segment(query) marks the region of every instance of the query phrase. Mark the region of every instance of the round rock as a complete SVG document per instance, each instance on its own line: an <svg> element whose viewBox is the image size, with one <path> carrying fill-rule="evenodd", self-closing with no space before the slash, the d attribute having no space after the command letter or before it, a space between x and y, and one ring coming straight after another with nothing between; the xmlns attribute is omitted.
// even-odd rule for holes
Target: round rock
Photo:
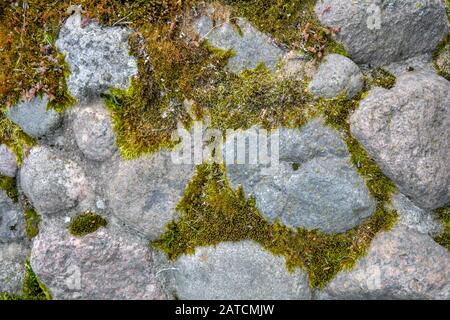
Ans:
<svg viewBox="0 0 450 320"><path fill-rule="evenodd" d="M4 144L0 145L0 175L3 175L12 178L16 176L17 166L16 157L12 151Z"/></svg>
<svg viewBox="0 0 450 320"><path fill-rule="evenodd" d="M22 288L23 282L26 272L25 265L26 261L29 257L30 251L27 244L14 242L10 243L0 243L0 292L5 292L9 294L16 295L22 294Z"/></svg>
<svg viewBox="0 0 450 320"><path fill-rule="evenodd" d="M177 296L181 299L194 300L283 300L311 299L311 291L309 287L307 274L303 271L298 269L292 273L287 271L284 258L274 256L259 245L250 241L245 241L236 243L226 242L213 247L204 247L196 248L194 255L182 255L175 263L174 267L175 283Z"/></svg>
<svg viewBox="0 0 450 320"><path fill-rule="evenodd" d="M52 214L73 208L86 196L89 191L87 180L81 168L74 162L70 160L66 160L45 147L36 147L31 150L29 155L25 160L20 172L20 182L22 189L35 208L39 213Z"/></svg>
<svg viewBox="0 0 450 320"><path fill-rule="evenodd" d="M351 132L365 148L370 155L378 164L385 174L397 184L401 192L407 196L419 206L425 209L433 209L446 205L450 200L450 164L449 160L450 148L450 82L432 72L408 72L397 78L397 84L393 89L389 90L378 88L373 89L350 118Z"/></svg>
<svg viewBox="0 0 450 320"><path fill-rule="evenodd" d="M75 118L72 124L75 137L77 144L80 149L87 158L97 161L103 161L109 159L116 152L117 148L115 143L116 141L115 135L113 131L110 115L100 102L99 103L83 107L81 107L74 111Z"/></svg>
<svg viewBox="0 0 450 320"><path fill-rule="evenodd" d="M336 54L331 54L326 57L324 62L320 66L309 85L309 90L314 94L320 97L327 98L335 98L345 92L347 99L350 99L362 90L364 83L363 74L357 65L350 59L344 56Z"/></svg>
<svg viewBox="0 0 450 320"><path fill-rule="evenodd" d="M25 101L20 102L19 104L11 108L6 112L9 119L20 127L26 133L32 137L36 138L41 137L51 132L59 126L61 121L61 114L52 109L47 109L48 98L45 94L42 98L38 96L34 98L29 102Z"/></svg>
<svg viewBox="0 0 450 320"><path fill-rule="evenodd" d="M157 238L165 231L165 227L167 223L176 218L175 208L181 198L188 183L194 174L194 165L173 164L170 153L165 150L150 156L144 156L135 160L121 162L109 186L108 194L109 202L115 216L125 222L136 230L144 234L153 240Z"/></svg>
<svg viewBox="0 0 450 320"><path fill-rule="evenodd" d="M361 258L353 270L340 273L325 287L324 291L319 294L319 298L326 299L431 299L441 299L446 300L450 299L450 254L447 250L436 243L428 236L402 226L388 232L383 232L375 237L366 256Z"/></svg>
<svg viewBox="0 0 450 320"><path fill-rule="evenodd" d="M322 120L316 119L299 129L281 129L279 133L279 154L271 154L272 168L263 164L236 164L227 162L227 173L231 186L236 189L240 184L248 196L255 196L256 204L261 213L271 221L278 219L285 225L296 228L318 229L325 232L332 233L344 232L358 225L373 213L375 209L375 202L370 195L364 182L350 163L349 153L345 144L334 129L324 126ZM238 134L238 143L258 134L253 128ZM234 150L234 143L229 144L232 139L228 136L225 153ZM259 145L256 141L252 142L247 140L252 146ZM246 149L248 160L250 147ZM276 141L272 139L271 144L276 145ZM261 156L263 151L255 151ZM279 165L275 164L278 157Z"/></svg>
<svg viewBox="0 0 450 320"><path fill-rule="evenodd" d="M316 3L316 14L321 23L325 26L339 28L337 39L343 43L355 62L359 64L369 64L375 67L406 59L418 55L431 53L448 32L448 22L443 1L408 0L396 1L378 1L330 0L323 0Z"/></svg>
<svg viewBox="0 0 450 320"><path fill-rule="evenodd" d="M48 288L54 299L112 299L163 299L167 298L153 269L153 252L146 241L135 237L129 233L125 233L110 226L98 230L81 238L76 238L70 235L65 227L47 224L33 241L31 260L31 266L39 278Z"/></svg>

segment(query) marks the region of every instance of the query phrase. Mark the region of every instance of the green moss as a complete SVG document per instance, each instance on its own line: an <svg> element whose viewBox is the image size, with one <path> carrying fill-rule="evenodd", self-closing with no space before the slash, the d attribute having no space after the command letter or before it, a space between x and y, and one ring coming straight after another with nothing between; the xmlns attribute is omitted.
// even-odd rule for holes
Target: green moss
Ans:
<svg viewBox="0 0 450 320"><path fill-rule="evenodd" d="M33 208L29 207L28 206L25 210L25 227L28 238L31 239L38 235L39 231L39 226L41 219L39 215Z"/></svg>
<svg viewBox="0 0 450 320"><path fill-rule="evenodd" d="M208 165L204 164L197 167L197 171L195 176L188 186L184 196L177 207L181 215L179 220L171 222L167 227L166 233L152 245L164 250L171 259L175 259L182 254L193 253L196 247L201 246L215 245L224 241L238 241L247 239L254 240L276 255L285 256L288 269L303 268L308 272L311 286L316 287L323 287L339 270L352 267L360 256L364 254L371 240L378 231L389 229L396 220L395 212L385 210L383 204L379 202L376 211L372 217L359 226L343 234L329 235L316 230L310 231L300 228L295 230L286 227L277 222L271 224L261 215L256 207L254 198L247 199L242 189L234 190L230 188L223 167L216 164Z"/></svg>
<svg viewBox="0 0 450 320"><path fill-rule="evenodd" d="M46 287L39 279L32 269L29 261L25 263L26 273L23 281L22 290L22 295L12 295L8 293L4 292L0 292L0 300L52 300L52 296Z"/></svg>
<svg viewBox="0 0 450 320"><path fill-rule="evenodd" d="M443 232L435 238L435 241L446 248L450 251L450 205L448 205L445 207L440 208L435 211L438 219L440 220L443 226Z"/></svg>
<svg viewBox="0 0 450 320"><path fill-rule="evenodd" d="M396 77L383 68L376 68L370 71L370 84L371 86L375 86L382 87L386 89L391 89L395 86L396 82Z"/></svg>
<svg viewBox="0 0 450 320"><path fill-rule="evenodd" d="M0 175L0 189L3 189L6 193L14 202L18 202L18 192L16 186L16 179Z"/></svg>
<svg viewBox="0 0 450 320"><path fill-rule="evenodd" d="M97 214L92 212L85 212L71 219L70 224L68 228L70 233L75 236L80 237L94 232L100 228L106 226L107 222L104 218Z"/></svg>

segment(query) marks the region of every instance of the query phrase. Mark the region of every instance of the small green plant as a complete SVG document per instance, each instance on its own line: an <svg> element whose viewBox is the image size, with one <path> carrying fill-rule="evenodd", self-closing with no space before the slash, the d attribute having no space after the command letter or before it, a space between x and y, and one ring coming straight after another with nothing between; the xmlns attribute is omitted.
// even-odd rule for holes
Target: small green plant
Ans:
<svg viewBox="0 0 450 320"><path fill-rule="evenodd" d="M396 82L396 77L386 70L382 68L376 68L370 71L370 78L371 78L369 83L371 86L375 86L382 87L386 89L391 89L395 86Z"/></svg>
<svg viewBox="0 0 450 320"><path fill-rule="evenodd" d="M38 235L39 231L39 226L41 219L39 215L33 208L29 207L28 206L25 210L25 226L27 235L29 239L31 239Z"/></svg>
<svg viewBox="0 0 450 320"><path fill-rule="evenodd" d="M73 218L72 219L69 226L69 232L73 235L79 237L92 233L99 229L99 228L107 226L107 222L104 218L97 214L92 212L85 212Z"/></svg>
<svg viewBox="0 0 450 320"><path fill-rule="evenodd" d="M438 219L440 220L443 226L443 232L435 238L435 241L446 248L450 251L450 205L447 206L442 208L440 208L435 211Z"/></svg>
<svg viewBox="0 0 450 320"><path fill-rule="evenodd" d="M18 202L18 192L16 186L16 179L0 175L0 189L3 189L6 193L14 202Z"/></svg>

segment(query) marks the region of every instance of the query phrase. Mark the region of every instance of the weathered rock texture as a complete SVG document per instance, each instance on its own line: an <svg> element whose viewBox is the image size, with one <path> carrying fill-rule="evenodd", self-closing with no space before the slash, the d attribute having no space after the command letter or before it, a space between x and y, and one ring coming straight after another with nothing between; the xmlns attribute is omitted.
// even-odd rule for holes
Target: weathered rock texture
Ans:
<svg viewBox="0 0 450 320"><path fill-rule="evenodd" d="M341 29L336 38L343 43L355 62L359 64L369 64L373 66L378 66L406 59L417 55L431 53L448 32L448 22L443 1L408 0L398 1L325 0L319 0L316 5L316 14L323 25Z"/></svg>
<svg viewBox="0 0 450 320"><path fill-rule="evenodd" d="M156 239L164 232L166 224L176 217L175 208L181 198L188 183L194 174L194 165L178 165L173 163L169 152L163 151L149 156L145 156L135 160L121 162L109 186L108 195L113 214L134 228L152 239Z"/></svg>
<svg viewBox="0 0 450 320"><path fill-rule="evenodd" d="M100 101L99 101L91 105L79 107L77 111L73 112L76 114L73 124L73 129L77 145L86 157L92 160L100 161L107 160L117 151L115 134L113 133L111 118L109 112L105 109Z"/></svg>
<svg viewBox="0 0 450 320"><path fill-rule="evenodd" d="M367 255L360 260L352 271L344 272L337 275L335 279L330 282L319 296L323 299L450 299L450 253L444 248L435 243L429 236L418 233L405 227L397 227L389 232L384 232L376 236Z"/></svg>
<svg viewBox="0 0 450 320"><path fill-rule="evenodd" d="M261 213L270 220L280 219L283 224L293 227L304 227L310 229L319 229L326 232L343 232L357 225L373 213L376 204L369 194L364 182L350 163L347 147L334 129L325 126L321 120L314 120L300 129L281 129L279 137L279 155L280 163L277 170L266 174L267 166L260 164L241 164L227 163L227 173L231 186L236 189L241 184L247 195L256 197L256 204ZM249 130L241 135L244 139ZM226 146L226 152L233 150Z"/></svg>
<svg viewBox="0 0 450 320"><path fill-rule="evenodd" d="M364 83L363 74L357 65L350 59L341 55L335 54L331 54L326 57L324 62L320 66L309 85L309 90L317 96L325 98L333 98L338 97L341 93L346 93L346 97L350 99L358 93L363 87Z"/></svg>
<svg viewBox="0 0 450 320"><path fill-rule="evenodd" d="M97 96L111 87L116 87L125 89L129 86L131 77L137 74L137 67L135 58L129 55L128 38L132 31L121 27L103 27L94 22L89 23L82 28L79 21L71 18L62 28L56 43L57 48L65 55L66 60L70 67L71 73L67 81L69 92L79 100L84 101Z"/></svg>
<svg viewBox="0 0 450 320"><path fill-rule="evenodd" d="M53 109L47 109L48 98L45 94L42 98L38 96L29 101L23 101L8 110L7 115L12 121L22 128L23 131L32 137L37 138L46 135L59 126L61 119L61 115Z"/></svg>
<svg viewBox="0 0 450 320"><path fill-rule="evenodd" d="M351 132L361 143L380 166L384 173L397 184L401 192L409 197L419 206L426 209L433 209L444 205L450 201L450 164L449 160L450 148L450 82L433 73L423 72L408 72L397 78L397 84L393 89L389 90L378 88L373 89L361 103L359 108L351 117Z"/></svg>
<svg viewBox="0 0 450 320"><path fill-rule="evenodd" d="M274 256L253 242L246 241L237 243L224 242L215 247L205 247L197 248L194 255L182 255L175 264L176 293L180 299L190 299L209 300L218 299L233 300L237 299L252 300L258 300L269 299L273 300L302 299L311 299L311 294L306 273L300 270L290 273L286 269L284 258Z"/></svg>
<svg viewBox="0 0 450 320"><path fill-rule="evenodd" d="M89 191L88 183L82 170L75 162L66 159L56 154L48 148L39 146L32 149L29 155L25 160L20 172L20 181L23 191L38 212L45 214L54 214L74 207L86 196Z"/></svg>
<svg viewBox="0 0 450 320"><path fill-rule="evenodd" d="M25 225L24 214L21 209L19 205L14 203L2 189L0 189L0 243L4 243L12 241L18 241L22 240L26 237L25 232Z"/></svg>
<svg viewBox="0 0 450 320"><path fill-rule="evenodd" d="M0 292L6 292L15 295L20 295L22 292L22 284L26 273L25 266L25 262L29 255L29 246L23 243L18 242L2 243L0 241Z"/></svg>
<svg viewBox="0 0 450 320"><path fill-rule="evenodd" d="M31 265L34 271L47 287L51 293L54 299L163 299L168 298L155 274L153 267L153 252L146 242L128 233L124 233L110 228L102 228L81 238L76 238L70 235L63 227L54 225L47 225L33 242Z"/></svg>

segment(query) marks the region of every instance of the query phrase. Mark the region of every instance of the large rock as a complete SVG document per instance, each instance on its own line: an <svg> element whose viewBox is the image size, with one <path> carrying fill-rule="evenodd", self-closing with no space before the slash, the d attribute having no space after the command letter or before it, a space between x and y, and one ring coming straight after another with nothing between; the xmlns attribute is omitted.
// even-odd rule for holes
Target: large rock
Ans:
<svg viewBox="0 0 450 320"><path fill-rule="evenodd" d="M23 243L11 242L13 243L0 243L0 293L3 292L14 295L18 295L22 294L22 285L26 272L25 265L30 253L29 247Z"/></svg>
<svg viewBox="0 0 450 320"><path fill-rule="evenodd" d="M325 0L316 2L316 13L321 23L326 26L339 28L341 32L337 33L337 39L343 43L355 62L359 64L369 64L373 66L378 66L406 59L418 55L431 53L448 32L448 22L443 1L432 1L402 0L384 1Z"/></svg>
<svg viewBox="0 0 450 320"><path fill-rule="evenodd" d="M17 166L16 157L12 151L4 144L0 144L0 175L3 175L8 177L12 177L12 178L16 176Z"/></svg>
<svg viewBox="0 0 450 320"><path fill-rule="evenodd" d="M167 223L176 218L175 208L181 198L188 183L194 174L194 165L180 164L173 164L170 153L165 150L150 156L144 156L138 159L130 161L124 161L120 163L115 175L110 182L108 193L109 201L112 210L115 215L140 232L152 239L156 239L165 231L165 227Z"/></svg>
<svg viewBox="0 0 450 320"><path fill-rule="evenodd" d="M268 299L272 300L305 299L311 299L311 291L309 287L307 273L298 269L292 273L287 271L284 258L274 256L259 245L250 241L235 243L222 243L215 247L197 247L194 255L183 255L176 261L174 274L175 278L176 294L180 299L199 300L240 300L261 300Z"/></svg>
<svg viewBox="0 0 450 320"><path fill-rule="evenodd" d="M361 258L353 270L340 273L325 288L318 296L323 299L450 299L450 254L447 250L436 243L428 236L414 231L405 227L397 227L389 232L384 232L376 236L366 256Z"/></svg>
<svg viewBox="0 0 450 320"><path fill-rule="evenodd" d="M371 91L351 117L351 131L379 165L385 174L397 184L401 192L409 197L419 206L426 209L433 209L444 205L450 201L450 162L448 161L450 152L450 82L430 72L409 72L397 78L397 85L391 90L376 88Z"/></svg>
<svg viewBox="0 0 450 320"><path fill-rule="evenodd" d="M275 70L276 65L283 56L285 52L278 47L271 38L254 28L248 21L243 18L236 18L231 24L228 20L222 21L214 21L214 7L208 7L206 15L203 15L194 21L193 28L201 39L206 39L213 46L225 50L232 49L236 54L229 60L228 67L233 73L238 73L246 69L254 69L259 63L263 63L270 69Z"/></svg>
<svg viewBox="0 0 450 320"><path fill-rule="evenodd" d="M20 184L25 194L39 213L48 214L53 214L73 208L88 194L89 190L88 184L85 176L81 168L73 161L64 159L46 147L36 147L31 150L29 155L25 160L20 172Z"/></svg>
<svg viewBox="0 0 450 320"><path fill-rule="evenodd" d="M24 214L19 206L20 205L15 204L1 188L0 191L0 243L2 243L21 240L25 238L25 225Z"/></svg>
<svg viewBox="0 0 450 320"><path fill-rule="evenodd" d="M41 137L49 133L58 127L61 121L61 114L52 109L47 109L48 98L45 94L43 97L36 96L30 101L23 101L8 110L7 113L8 118L16 124L21 127L23 131L32 137L36 138Z"/></svg>
<svg viewBox="0 0 450 320"><path fill-rule="evenodd" d="M338 54L331 54L326 57L324 62L320 66L318 71L314 76L309 85L309 90L314 94L320 97L327 98L334 98L345 92L348 99L350 99L363 89L364 82L363 75L360 69L353 61L346 57Z"/></svg>
<svg viewBox="0 0 450 320"><path fill-rule="evenodd" d="M350 163L349 155L346 145L333 128L324 126L323 121L315 119L300 129L281 129L279 136L279 166L275 171L266 172L267 166L263 164L241 164L227 163L227 173L231 186L236 189L241 184L246 194L255 197L257 206L261 213L271 221L278 219L284 224L293 227L304 227L310 229L318 229L330 233L343 232L356 226L373 213L375 208L375 203L369 194L364 182ZM230 149L230 136L226 145L226 154ZM245 138L249 131L241 133L241 138Z"/></svg>
<svg viewBox="0 0 450 320"><path fill-rule="evenodd" d="M81 238L76 238L70 235L66 229L51 224L44 227L34 240L32 249L31 266L39 278L48 288L54 299L163 299L167 298L153 269L153 252L147 242L109 226L98 230Z"/></svg>
<svg viewBox="0 0 450 320"><path fill-rule="evenodd" d="M103 106L101 102L96 103L88 106L79 107L75 112L75 118L72 124L75 137L78 146L85 156L91 160L102 161L109 159L117 151L115 134L113 133L111 118L109 113Z"/></svg>
<svg viewBox="0 0 450 320"><path fill-rule="evenodd" d="M119 27L107 27L101 26L94 22L89 23L82 28L80 24L81 20L73 19L76 17L71 17L61 29L59 36L56 42L57 47L65 56L66 60L70 67L71 73L67 81L69 91L73 96L82 101L99 95L111 87L116 87L125 89L129 86L131 77L137 74L137 70L136 59L129 54L128 38L132 31L125 28Z"/></svg>

